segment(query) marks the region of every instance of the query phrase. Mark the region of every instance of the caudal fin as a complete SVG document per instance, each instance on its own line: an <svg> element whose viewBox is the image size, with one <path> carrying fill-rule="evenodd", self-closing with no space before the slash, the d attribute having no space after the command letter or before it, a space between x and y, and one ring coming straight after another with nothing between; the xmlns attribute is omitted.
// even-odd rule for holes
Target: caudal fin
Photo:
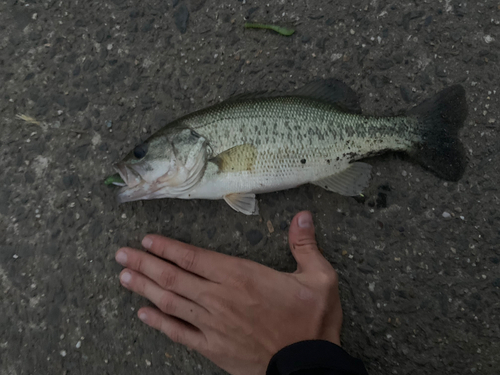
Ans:
<svg viewBox="0 0 500 375"><path fill-rule="evenodd" d="M454 85L443 90L434 96L409 111L408 115L415 117L419 120L422 140L410 152L411 156L422 165L435 173L439 177L451 181L458 181L465 171L467 160L464 148L458 137L459 130L463 125L467 115L467 105L464 87L458 85Z"/></svg>

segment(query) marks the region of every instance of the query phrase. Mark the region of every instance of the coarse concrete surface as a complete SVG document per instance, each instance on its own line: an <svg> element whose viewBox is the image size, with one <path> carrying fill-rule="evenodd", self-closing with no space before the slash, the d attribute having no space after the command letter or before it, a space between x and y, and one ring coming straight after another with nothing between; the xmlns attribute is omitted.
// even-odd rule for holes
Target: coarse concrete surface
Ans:
<svg viewBox="0 0 500 375"><path fill-rule="evenodd" d="M500 158L499 79L500 5L499 1L417 0L289 1L141 0L66 1L54 0L1 0L0 5L0 374L220 374L225 373L208 361L142 324L135 315L138 308L148 302L121 287L117 277L121 268L114 260L114 252L123 245L139 247L144 233L155 232L224 253L254 260L277 270L294 271L295 263L287 247L287 230L293 214L305 209L313 211L320 248L338 271L344 315L342 345L348 352L364 361L370 374L500 374L500 255L499 170ZM311 185L259 196L260 216L245 216L234 211L223 201L158 200L117 205L114 200L115 189L104 186L103 179L114 171L111 166L142 140L173 119L240 93L264 90L290 91L320 76L341 79L359 93L364 114L387 115L398 114L453 83L465 86L470 114L461 133L469 161L465 176L457 183L445 182L400 155L390 154L368 160L374 167L373 179L363 198L342 197ZM268 30L244 29L245 20L295 27L296 33L288 38Z"/></svg>

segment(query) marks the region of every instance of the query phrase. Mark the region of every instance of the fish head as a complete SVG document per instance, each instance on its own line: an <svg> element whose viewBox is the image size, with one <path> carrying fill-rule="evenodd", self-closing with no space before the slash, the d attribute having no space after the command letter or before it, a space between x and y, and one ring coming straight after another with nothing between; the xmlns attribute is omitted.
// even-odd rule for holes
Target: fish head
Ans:
<svg viewBox="0 0 500 375"><path fill-rule="evenodd" d="M122 187L118 193L118 199L119 203L144 199L164 198L168 197L173 198L189 190L201 179L208 157L208 148L206 139L191 129L185 128L160 132L134 148L122 161L113 166L123 180Z"/></svg>

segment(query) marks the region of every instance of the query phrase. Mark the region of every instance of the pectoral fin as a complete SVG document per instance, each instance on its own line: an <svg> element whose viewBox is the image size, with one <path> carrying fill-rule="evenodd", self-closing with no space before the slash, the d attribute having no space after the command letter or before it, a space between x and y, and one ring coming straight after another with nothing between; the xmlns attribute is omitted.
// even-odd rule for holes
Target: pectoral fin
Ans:
<svg viewBox="0 0 500 375"><path fill-rule="evenodd" d="M224 200L228 203L228 205L236 211L240 212L247 215L256 215L259 213L257 201L255 197L255 194L251 193L235 193L229 194L224 196Z"/></svg>
<svg viewBox="0 0 500 375"><path fill-rule="evenodd" d="M253 169L254 165L257 155L257 151L255 146L250 144L243 144L231 148L219 154L210 160L212 162L216 164L221 172L236 172L249 171Z"/></svg>
<svg viewBox="0 0 500 375"><path fill-rule="evenodd" d="M371 172L372 166L368 164L360 162L357 162L352 164L345 170L317 181L311 182L327 190L335 192L345 196L354 196L358 195L368 186L371 176Z"/></svg>

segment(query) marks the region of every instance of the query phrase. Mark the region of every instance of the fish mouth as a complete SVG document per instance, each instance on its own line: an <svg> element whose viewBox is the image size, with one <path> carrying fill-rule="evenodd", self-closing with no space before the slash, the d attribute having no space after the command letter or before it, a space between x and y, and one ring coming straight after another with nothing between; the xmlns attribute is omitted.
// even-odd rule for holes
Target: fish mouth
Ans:
<svg viewBox="0 0 500 375"><path fill-rule="evenodd" d="M121 162L114 165L114 168L118 173L124 182L117 185L121 186L131 188L132 188L140 184L143 180L140 174L135 170L124 163Z"/></svg>
<svg viewBox="0 0 500 375"><path fill-rule="evenodd" d="M156 182L151 183L144 180L139 173L133 168L121 162L114 165L114 167L124 182L125 183L114 183L122 187L118 192L116 198L118 203L120 204L133 201L153 199L161 197L161 191L164 187L164 184L160 184Z"/></svg>
<svg viewBox="0 0 500 375"><path fill-rule="evenodd" d="M164 184L142 182L142 183L133 187L123 186L117 193L116 197L118 204L140 200L147 200L161 198L168 196L165 192L165 188Z"/></svg>

